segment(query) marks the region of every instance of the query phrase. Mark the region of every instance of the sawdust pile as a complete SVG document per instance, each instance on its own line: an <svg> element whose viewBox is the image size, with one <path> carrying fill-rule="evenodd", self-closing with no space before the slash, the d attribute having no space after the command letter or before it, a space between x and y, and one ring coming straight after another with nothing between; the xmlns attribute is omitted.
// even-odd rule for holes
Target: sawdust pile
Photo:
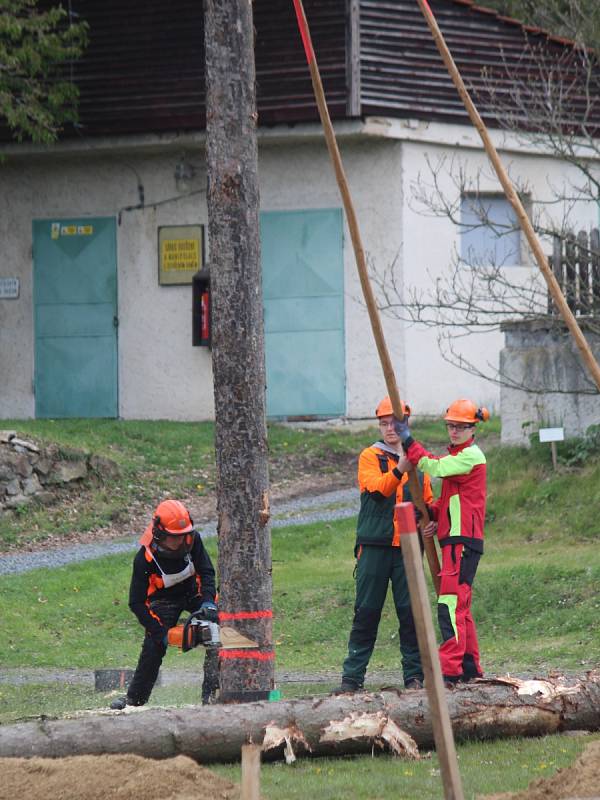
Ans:
<svg viewBox="0 0 600 800"><path fill-rule="evenodd" d="M0 800L37 800L47 797L57 800L137 800L144 797L156 797L162 800L240 800L240 788L186 757L182 756L159 761L132 755L104 755L99 756L76 756L59 759L35 758L0 758Z"/></svg>
<svg viewBox="0 0 600 800"><path fill-rule="evenodd" d="M584 800L589 799L600 800L600 741L595 741L588 746L571 767L559 770L554 776L546 779L535 779L526 790L515 793L505 793L486 796L480 800Z"/></svg>

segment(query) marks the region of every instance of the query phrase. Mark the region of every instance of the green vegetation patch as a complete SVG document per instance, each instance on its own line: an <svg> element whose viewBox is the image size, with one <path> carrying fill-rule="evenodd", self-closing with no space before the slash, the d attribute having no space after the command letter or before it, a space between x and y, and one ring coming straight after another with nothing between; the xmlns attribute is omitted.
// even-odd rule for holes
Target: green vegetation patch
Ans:
<svg viewBox="0 0 600 800"><path fill-rule="evenodd" d="M444 795L439 763L435 751L430 758L412 761L381 755L327 759L301 759L290 766L280 762L263 765L261 771L261 794L269 800L303 800L307 797L315 797L321 800L336 800L346 797L358 800L437 800ZM465 797L469 800L489 794L524 790L532 779L551 777L558 769L570 766L586 746L598 736L573 737L557 735L540 738L499 740L492 742L474 742L457 746L458 761ZM238 783L241 778L240 765L211 765L216 773Z"/></svg>

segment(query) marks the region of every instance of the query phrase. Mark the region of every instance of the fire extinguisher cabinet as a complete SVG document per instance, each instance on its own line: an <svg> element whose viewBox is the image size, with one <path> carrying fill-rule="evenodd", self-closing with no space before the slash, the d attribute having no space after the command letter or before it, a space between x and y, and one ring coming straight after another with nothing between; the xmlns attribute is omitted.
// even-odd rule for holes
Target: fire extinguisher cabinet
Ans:
<svg viewBox="0 0 600 800"><path fill-rule="evenodd" d="M192 321L193 325L192 338L192 342L193 346L198 346L211 347L211 312L210 275L210 270L206 268L194 273L192 280Z"/></svg>

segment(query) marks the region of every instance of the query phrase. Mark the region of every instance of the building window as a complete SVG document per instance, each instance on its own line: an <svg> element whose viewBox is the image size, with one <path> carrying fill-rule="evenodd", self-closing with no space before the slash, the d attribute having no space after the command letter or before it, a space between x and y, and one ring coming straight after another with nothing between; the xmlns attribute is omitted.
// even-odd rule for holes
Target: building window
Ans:
<svg viewBox="0 0 600 800"><path fill-rule="evenodd" d="M460 251L461 259L465 264L473 266L515 266L522 265L521 232L514 209L504 195L466 194L461 197L461 218Z"/></svg>

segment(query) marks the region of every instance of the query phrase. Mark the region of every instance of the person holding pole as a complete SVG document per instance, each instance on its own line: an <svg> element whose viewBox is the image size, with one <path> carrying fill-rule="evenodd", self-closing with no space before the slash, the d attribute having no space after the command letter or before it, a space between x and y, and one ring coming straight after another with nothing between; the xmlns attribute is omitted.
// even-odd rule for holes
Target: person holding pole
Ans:
<svg viewBox="0 0 600 800"><path fill-rule="evenodd" d="M447 455L439 457L428 452L423 445L412 438L406 417L395 426L407 456L398 463L399 471L417 467L427 476L442 478L441 496L430 506L432 520L423 530L423 536L433 536L436 531L442 552L441 581L438 599L438 620L442 639L439 654L445 687L452 690L458 681L468 681L476 677L482 677L476 628L471 612L472 586L483 549L486 500L486 458L474 440L475 428L478 423L489 419L489 411L466 399L459 399L450 405L444 417L450 442Z"/></svg>
<svg viewBox="0 0 600 800"><path fill-rule="evenodd" d="M356 600L347 656L344 662L341 685L333 690L336 694L361 690L369 661L374 648L379 624L389 582L391 582L396 612L399 624L399 639L405 688L423 688L423 673L404 565L400 548L400 533L394 519L395 503L412 500L407 485L408 475L396 468L402 452L400 438L395 428L396 420L389 397L384 397L375 411L382 439L362 451L359 458L358 475L361 503L358 519L355 549ZM429 477L420 474L425 503L430 503L433 498ZM410 413L409 407L403 403L403 410L407 418Z"/></svg>

